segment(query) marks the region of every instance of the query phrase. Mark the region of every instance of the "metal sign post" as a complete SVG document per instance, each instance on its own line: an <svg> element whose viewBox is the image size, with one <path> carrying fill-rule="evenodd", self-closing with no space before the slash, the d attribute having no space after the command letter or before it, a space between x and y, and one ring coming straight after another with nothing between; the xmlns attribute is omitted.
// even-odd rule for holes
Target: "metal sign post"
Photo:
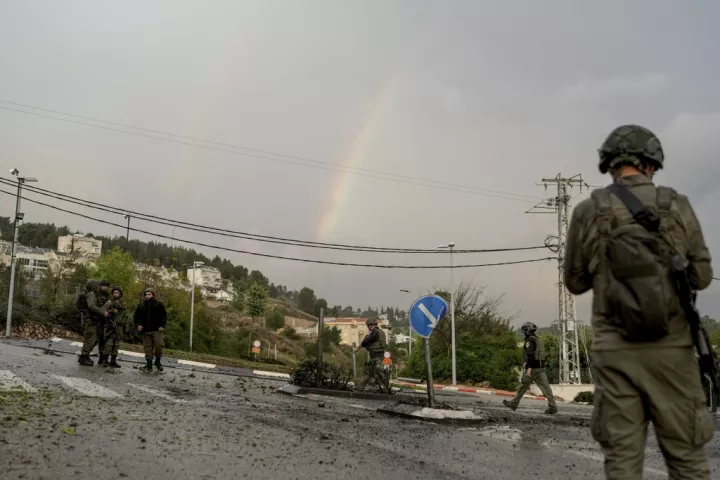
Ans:
<svg viewBox="0 0 720 480"><path fill-rule="evenodd" d="M322 344L324 329L324 309L321 307L318 324L317 349L317 359L316 382L316 386L320 389L322 382L322 363L323 357Z"/></svg>
<svg viewBox="0 0 720 480"><path fill-rule="evenodd" d="M442 298L438 296L424 296L415 301L411 307L409 312L410 322L413 330L419 335L424 338L424 348L427 378L427 384L428 404L430 408L434 408L435 403L434 398L434 387L432 373L430 346L430 337L448 310L447 302Z"/></svg>

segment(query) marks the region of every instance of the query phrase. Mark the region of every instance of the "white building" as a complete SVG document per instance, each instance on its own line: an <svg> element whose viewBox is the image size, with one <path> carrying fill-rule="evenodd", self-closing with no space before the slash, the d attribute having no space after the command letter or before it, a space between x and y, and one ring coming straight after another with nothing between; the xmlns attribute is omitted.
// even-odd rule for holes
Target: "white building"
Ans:
<svg viewBox="0 0 720 480"><path fill-rule="evenodd" d="M398 334L394 336L395 343L408 343L410 336L402 334Z"/></svg>
<svg viewBox="0 0 720 480"><path fill-rule="evenodd" d="M48 268L51 258L52 250L35 247L27 247L16 243L16 248L17 266L22 268L26 272L34 279L39 277ZM11 261L11 250L12 246L11 242L0 241L0 263L9 266Z"/></svg>
<svg viewBox="0 0 720 480"><path fill-rule="evenodd" d="M205 265L200 267L190 268L187 271L187 277L188 281L192 282L194 272L194 282L196 286L207 287L213 289L218 289L222 287L220 271L214 267Z"/></svg>
<svg viewBox="0 0 720 480"><path fill-rule="evenodd" d="M89 259L99 259L102 253L102 241L97 239L83 236L79 234L63 236L58 237L58 251L67 253L76 252L80 252L81 255Z"/></svg>

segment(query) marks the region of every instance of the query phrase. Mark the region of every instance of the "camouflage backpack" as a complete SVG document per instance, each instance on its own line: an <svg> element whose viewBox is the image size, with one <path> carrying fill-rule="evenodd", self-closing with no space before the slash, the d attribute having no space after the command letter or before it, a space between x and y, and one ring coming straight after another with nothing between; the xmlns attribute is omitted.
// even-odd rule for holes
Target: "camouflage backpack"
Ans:
<svg viewBox="0 0 720 480"><path fill-rule="evenodd" d="M667 236L678 223L671 208L677 194L672 188L657 187L656 207L646 208L639 199L622 184L615 183L609 187L593 191L592 196L598 211L598 228L602 238L601 242L600 267L605 269L608 281L604 309L627 342L650 342L659 340L668 335L670 318L678 309L670 262L673 250ZM620 200L620 204L611 200L613 196Z"/></svg>

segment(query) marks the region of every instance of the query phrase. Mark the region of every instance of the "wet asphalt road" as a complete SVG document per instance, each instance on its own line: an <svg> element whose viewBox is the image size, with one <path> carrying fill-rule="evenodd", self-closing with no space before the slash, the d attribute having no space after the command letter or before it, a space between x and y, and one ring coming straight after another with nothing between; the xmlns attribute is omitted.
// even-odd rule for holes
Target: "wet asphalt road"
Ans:
<svg viewBox="0 0 720 480"><path fill-rule="evenodd" d="M542 414L543 402L525 401L517 413L504 410L496 397L458 396L437 398L490 414L494 420L476 427L451 427L385 416L374 411L384 402L302 396L292 398L275 392L282 382L167 369L162 373L145 374L127 364L116 373L96 367L78 367L74 355L53 356L39 351L0 343L0 479L107 479L122 478L225 479L249 478L268 479L510 479L527 477L563 479L603 478L601 454L588 433L589 407L560 405L561 413L551 418ZM652 439L646 457L646 479L667 478L656 445ZM720 478L720 442L717 438L708 447L715 478Z"/></svg>

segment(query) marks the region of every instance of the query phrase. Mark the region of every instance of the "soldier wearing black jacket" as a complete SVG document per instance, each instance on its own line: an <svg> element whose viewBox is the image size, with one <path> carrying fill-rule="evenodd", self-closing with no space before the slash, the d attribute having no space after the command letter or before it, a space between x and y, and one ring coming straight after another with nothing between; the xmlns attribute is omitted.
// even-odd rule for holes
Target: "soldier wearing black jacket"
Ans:
<svg viewBox="0 0 720 480"><path fill-rule="evenodd" d="M147 365L143 368L148 371L152 371L152 361L154 355L155 357L155 366L160 371L164 370L161 364L162 349L164 345L163 340L167 317L166 310L162 302L157 300L154 289L147 288L144 292L144 298L143 302L137 305L134 315L134 322L138 330L142 335L143 343Z"/></svg>

